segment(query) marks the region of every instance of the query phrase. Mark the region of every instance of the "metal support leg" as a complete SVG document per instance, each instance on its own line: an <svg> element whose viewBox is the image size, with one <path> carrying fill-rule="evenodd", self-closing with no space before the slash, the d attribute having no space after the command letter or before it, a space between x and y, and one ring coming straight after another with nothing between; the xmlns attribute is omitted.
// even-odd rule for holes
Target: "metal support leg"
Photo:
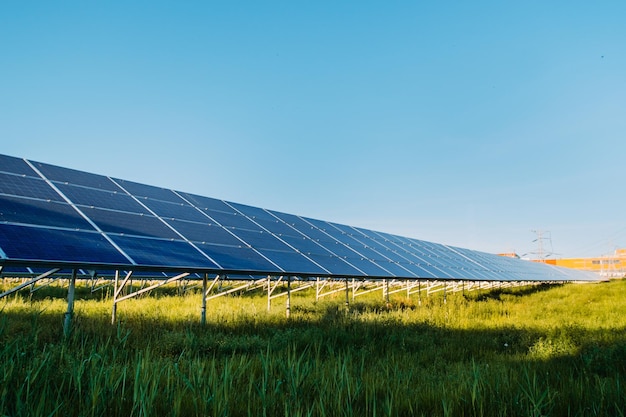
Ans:
<svg viewBox="0 0 626 417"><path fill-rule="evenodd" d="M444 283L443 296L443 303L446 304L447 302L447 283Z"/></svg>
<svg viewBox="0 0 626 417"><path fill-rule="evenodd" d="M74 308L75 287L76 275L76 270L73 268L68 291L68 305L67 310L65 314L64 321L64 334L65 338L69 338L71 331L71 325Z"/></svg>
<svg viewBox="0 0 626 417"><path fill-rule="evenodd" d="M422 305L421 288L421 281L418 281L418 305L420 306Z"/></svg>
<svg viewBox="0 0 626 417"><path fill-rule="evenodd" d="M289 318L290 316L291 293L291 286L290 284L291 280L291 276L288 276L287 279L287 289L286 308L286 317Z"/></svg>
<svg viewBox="0 0 626 417"><path fill-rule="evenodd" d="M116 321L117 302L116 302L118 290L119 275L119 271L117 269L115 272L114 291L113 295L114 299L113 298L112 317L111 324L114 325Z"/></svg>
<svg viewBox="0 0 626 417"><path fill-rule="evenodd" d="M271 309L271 276L268 275L267 280L267 311L269 312Z"/></svg>
<svg viewBox="0 0 626 417"><path fill-rule="evenodd" d="M385 279L384 282L384 296L386 304L386 307L389 307L390 305L389 286L389 280Z"/></svg>
<svg viewBox="0 0 626 417"><path fill-rule="evenodd" d="M316 279L316 302L319 301L320 289L320 279L318 276Z"/></svg>
<svg viewBox="0 0 626 417"><path fill-rule="evenodd" d="M350 310L349 309L349 282L348 278L346 278L345 285L345 294L346 298L345 299L345 303L346 311Z"/></svg>
<svg viewBox="0 0 626 417"><path fill-rule="evenodd" d="M204 272L203 277L202 297L201 318L201 325L204 326L206 325L206 312L207 294L208 274Z"/></svg>

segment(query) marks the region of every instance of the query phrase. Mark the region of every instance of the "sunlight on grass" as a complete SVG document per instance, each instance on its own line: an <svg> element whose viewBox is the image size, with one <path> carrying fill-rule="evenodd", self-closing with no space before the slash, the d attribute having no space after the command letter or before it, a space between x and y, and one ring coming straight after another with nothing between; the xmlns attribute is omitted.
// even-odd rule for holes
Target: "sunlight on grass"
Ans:
<svg viewBox="0 0 626 417"><path fill-rule="evenodd" d="M411 415L423 416L592 415L617 415L626 408L626 393L622 382L626 376L626 280L600 284L544 286L448 294L445 304L441 296L423 297L422 304L397 294L387 306L379 292L365 295L345 309L343 293L316 301L314 291L292 294L290 319L285 317L284 300L275 301L267 313L267 296L261 291L211 300L208 304L206 326L200 326L201 294L193 291L181 296L167 289L119 304L117 324L111 325L111 298L105 293L91 294L88 288L78 288L73 331L68 341L63 339L62 318L67 306L58 289L36 292L31 299L27 292L2 300L0 322L0 415L23 416L64 415L70 416L187 415L197 416L300 415L312 416Z"/></svg>

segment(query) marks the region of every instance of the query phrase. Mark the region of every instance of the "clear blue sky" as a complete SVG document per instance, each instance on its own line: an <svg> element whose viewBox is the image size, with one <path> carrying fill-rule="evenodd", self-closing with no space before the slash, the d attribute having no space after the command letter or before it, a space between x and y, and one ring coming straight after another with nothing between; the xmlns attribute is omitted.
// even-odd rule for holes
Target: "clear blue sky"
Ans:
<svg viewBox="0 0 626 417"><path fill-rule="evenodd" d="M626 1L433 2L401 1L167 2L5 1L0 4L0 153L238 202L482 251L530 253L538 249L533 230L549 230L552 240L543 244L561 257L609 254L616 246L626 247L626 159Z"/></svg>

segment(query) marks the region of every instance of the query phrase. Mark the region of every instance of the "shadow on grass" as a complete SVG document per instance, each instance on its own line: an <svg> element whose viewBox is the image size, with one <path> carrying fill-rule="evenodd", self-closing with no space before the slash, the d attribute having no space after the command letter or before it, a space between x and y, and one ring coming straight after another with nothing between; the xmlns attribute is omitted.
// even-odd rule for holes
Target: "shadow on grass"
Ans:
<svg viewBox="0 0 626 417"><path fill-rule="evenodd" d="M107 399L102 415L131 415L134 405L143 403L118 394L120 384L126 384L138 393L152 382L162 401L153 400L154 414L168 415L177 397L191 404L200 395L195 392L210 380L203 404L224 386L231 388L218 400L234 409L240 404L257 404L248 409L257 415L266 408L277 416L295 397L313 411L324 397L323 405L334 415L344 407L353 407L352 415L385 414L381 404L389 399L396 411L387 415L593 415L614 415L626 406L621 383L626 377L626 328L591 329L570 325L541 330L529 325L455 328L423 321L406 322L394 314L406 307L398 303L389 305L379 300L373 303L353 303L347 312L342 302L292 306L292 318L266 313L237 317L211 318L206 325L184 318L160 319L147 313L140 315L120 314L121 321L111 326L109 314L75 314L72 335L64 341L62 331L63 311L3 308L0 314L0 346L7 383L14 390L32 380L31 368L47 370L33 392L49 392L18 404L19 394L5 403L8 411L0 409L0 414L14 415L26 404L36 404L36 398L56 398L57 392L79 392L74 387L108 389L97 394ZM522 296L549 289L533 287L528 292L504 290L489 298L499 300L503 294ZM79 415L75 404L90 395L75 396L62 411L68 415ZM41 415L49 415L59 404L52 400ZM218 415L212 409L179 415ZM57 293L42 291L39 296L52 299ZM424 308L447 309L447 305L434 304ZM242 409L229 415L251 415ZM63 383L54 383L60 376L66 376Z"/></svg>
<svg viewBox="0 0 626 417"><path fill-rule="evenodd" d="M494 300L501 301L503 296L523 297L542 292L548 291L555 288L564 286L561 284L549 284L541 284L530 286L521 287L501 288L503 289L498 288L490 290L490 291L477 294L464 294L465 299L475 301L483 301Z"/></svg>
<svg viewBox="0 0 626 417"><path fill-rule="evenodd" d="M626 378L626 328L605 330L593 330L571 325L540 331L531 326L457 329L423 322L403 323L397 318L384 312L405 308L398 304L387 306L384 302L352 304L348 312L343 304L325 304L314 307L294 307L291 320L275 315L264 314L221 322L209 320L205 325L185 319L160 320L149 315L123 317L116 325L111 325L109 315L75 315L70 343L99 345L122 344L124 349L136 351L150 347L153 352L164 357L177 357L183 353L192 355L226 357L235 354L257 354L269 349L273 352L316 348L326 355L346 354L350 352L362 354L373 360L384 360L390 353L408 356L413 362L427 366L437 363L466 363L471 361L538 362L552 362L575 369L581 369L602 376L618 374ZM47 344L56 344L63 341L63 313L47 311L18 311L2 308L0 312L0 342L7 342L16 338L26 341L33 348L41 350ZM524 291L495 291L484 296L497 300L503 293L520 296L548 290L547 286L536 286ZM374 313L378 315L375 319L362 318L364 313ZM56 294L53 288L46 295L47 299Z"/></svg>

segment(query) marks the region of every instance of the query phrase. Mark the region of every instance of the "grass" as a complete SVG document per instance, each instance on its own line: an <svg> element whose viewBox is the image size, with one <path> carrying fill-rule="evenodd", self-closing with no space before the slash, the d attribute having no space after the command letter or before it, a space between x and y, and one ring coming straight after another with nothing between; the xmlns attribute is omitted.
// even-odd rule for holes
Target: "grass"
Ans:
<svg viewBox="0 0 626 417"><path fill-rule="evenodd" d="M78 286L73 331L65 341L62 328L66 289L53 287L34 292L32 300L27 291L0 301L0 415L15 416L525 416L621 416L626 408L626 280L597 284L530 287L448 294L445 304L440 296L423 297L421 305L396 293L388 307L378 292L369 294L345 311L343 293L316 303L314 293L305 291L292 294L290 319L276 300L272 312L266 312L266 295L260 292L211 300L208 304L206 326L200 326L200 294L191 292L180 297L172 288L119 304L117 324L110 323L112 301L106 291L92 295L88 289Z"/></svg>

